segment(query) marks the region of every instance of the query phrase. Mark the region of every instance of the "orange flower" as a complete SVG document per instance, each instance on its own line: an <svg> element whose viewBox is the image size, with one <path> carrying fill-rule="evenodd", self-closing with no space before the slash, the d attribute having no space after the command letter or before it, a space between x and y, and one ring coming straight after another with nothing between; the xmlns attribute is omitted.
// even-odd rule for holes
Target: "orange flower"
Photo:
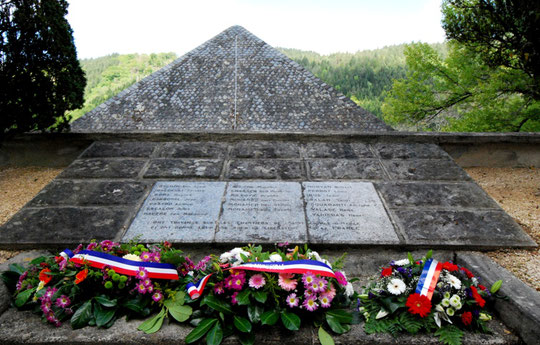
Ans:
<svg viewBox="0 0 540 345"><path fill-rule="evenodd" d="M88 274L88 269L85 269L77 273L76 277L75 284L79 284L80 283L86 279Z"/></svg>
<svg viewBox="0 0 540 345"><path fill-rule="evenodd" d="M43 282L44 284L45 285L49 283L52 278L52 276L46 273L50 272L52 271L48 268L44 268L44 269L40 271L39 276L39 280Z"/></svg>

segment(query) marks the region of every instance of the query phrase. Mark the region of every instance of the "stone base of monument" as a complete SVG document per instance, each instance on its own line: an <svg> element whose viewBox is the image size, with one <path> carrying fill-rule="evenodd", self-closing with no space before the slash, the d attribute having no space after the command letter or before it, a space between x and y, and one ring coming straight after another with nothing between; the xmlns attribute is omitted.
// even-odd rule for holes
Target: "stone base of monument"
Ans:
<svg viewBox="0 0 540 345"><path fill-rule="evenodd" d="M9 306L10 302L3 284L0 288L0 344L148 344L161 344L182 343L186 336L193 328L187 325L167 322L159 332L149 335L137 330L142 320L119 320L109 329L99 329L88 327L78 330L72 330L68 324L59 328L43 323L38 316L28 312L21 312ZM510 301L497 301L495 305L495 318L488 325L494 334L465 333L463 344L537 344L540 337L540 297L537 292L528 287L508 272L483 255L472 253L445 251L436 251L435 258L442 261L453 260L468 267L481 277L484 284L489 285L499 278L504 280L501 292L510 297ZM390 259L406 258L407 253L399 250L356 249L348 252L345 268L350 277L357 277L361 279L354 285L357 290L372 276L379 273L379 267L387 264ZM423 334L415 335L402 334L396 339L387 334L366 334L363 329L363 324L353 326L350 332L333 338L339 344L439 344L437 337ZM291 332L278 328L263 327L257 335L256 344L318 344L317 329L305 324L299 332ZM0 266L0 270L5 269L10 262L27 262L29 258L43 255L43 252L25 252ZM209 248L190 249L186 246L186 251L196 259L210 252L219 253ZM320 254L333 258L340 256L343 252L321 251ZM236 338L227 338L223 344L234 344L239 343ZM414 251L413 256L417 257L426 253L422 251Z"/></svg>

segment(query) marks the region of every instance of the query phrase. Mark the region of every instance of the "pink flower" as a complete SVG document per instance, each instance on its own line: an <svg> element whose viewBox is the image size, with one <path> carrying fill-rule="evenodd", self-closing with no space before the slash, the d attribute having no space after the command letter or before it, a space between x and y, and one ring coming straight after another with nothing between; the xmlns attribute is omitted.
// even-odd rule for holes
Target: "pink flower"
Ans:
<svg viewBox="0 0 540 345"><path fill-rule="evenodd" d="M113 242L109 240L105 240L101 242L100 245L103 251L106 252L111 251L114 247L120 245L117 243Z"/></svg>
<svg viewBox="0 0 540 345"><path fill-rule="evenodd" d="M329 283L326 292L323 294L326 294L330 299L331 300L335 297L336 293L336 290L333 284Z"/></svg>
<svg viewBox="0 0 540 345"><path fill-rule="evenodd" d="M50 300L53 296L58 290L57 288L47 288L46 292L45 293L41 298L43 299L41 300Z"/></svg>
<svg viewBox="0 0 540 345"><path fill-rule="evenodd" d="M171 248L172 246L172 244L170 242L166 241L164 241L163 244L163 246L167 248Z"/></svg>
<svg viewBox="0 0 540 345"><path fill-rule="evenodd" d="M152 285L152 282L150 278L145 278L147 279L142 280L143 285L146 287L148 287Z"/></svg>
<svg viewBox="0 0 540 345"><path fill-rule="evenodd" d="M160 252L154 252L153 255L153 262L159 263L161 259L161 255Z"/></svg>
<svg viewBox="0 0 540 345"><path fill-rule="evenodd" d="M139 280L143 280L148 278L148 271L142 267L139 267L139 269L136 276Z"/></svg>
<svg viewBox="0 0 540 345"><path fill-rule="evenodd" d="M214 293L218 295L223 294L225 291L223 287L223 282L218 282L220 283L216 283L214 287Z"/></svg>
<svg viewBox="0 0 540 345"><path fill-rule="evenodd" d="M303 303L303 307L309 311L315 311L318 307L319 306L317 302L316 301L316 297L314 296L311 297L306 299Z"/></svg>
<svg viewBox="0 0 540 345"><path fill-rule="evenodd" d="M237 296L239 292L235 292L231 297L231 302L234 306L235 305L238 303L236 299Z"/></svg>
<svg viewBox="0 0 540 345"><path fill-rule="evenodd" d="M281 288L286 291L290 291L295 289L297 285L297 280L293 279L294 275L295 274L287 273L280 273L279 276L278 283Z"/></svg>
<svg viewBox="0 0 540 345"><path fill-rule="evenodd" d="M93 242L91 243L89 243L86 249L89 250L93 250L97 247L97 243Z"/></svg>
<svg viewBox="0 0 540 345"><path fill-rule="evenodd" d="M264 286L266 282L264 277L260 274L255 274L257 275L253 275L249 280L249 286L253 288L258 289Z"/></svg>
<svg viewBox="0 0 540 345"><path fill-rule="evenodd" d="M293 293L288 296L287 297L286 301L287 305L291 308L296 307L299 305L299 298L295 295L297 294Z"/></svg>
<svg viewBox="0 0 540 345"><path fill-rule="evenodd" d="M302 280L302 281L306 287L313 283L316 278L316 276L311 272L307 272L303 275Z"/></svg>
<svg viewBox="0 0 540 345"><path fill-rule="evenodd" d="M231 288L234 290L242 290L242 288L245 282L245 276L233 276Z"/></svg>
<svg viewBox="0 0 540 345"><path fill-rule="evenodd" d="M82 249L83 248L82 244L79 244L73 251L74 254L78 254Z"/></svg>
<svg viewBox="0 0 540 345"><path fill-rule="evenodd" d="M336 278L338 282L341 286L346 286L347 284L347 280L344 274L340 271L336 271L335 274Z"/></svg>
<svg viewBox="0 0 540 345"><path fill-rule="evenodd" d="M331 299L329 299L328 295L324 294L319 297L319 301L322 308L329 308L331 305Z"/></svg>
<svg viewBox="0 0 540 345"><path fill-rule="evenodd" d="M149 252L145 251L140 254L140 259L144 262L149 262L153 260L153 255Z"/></svg>
<svg viewBox="0 0 540 345"><path fill-rule="evenodd" d="M315 278L311 284L307 285L306 284L306 289L314 292L315 293L319 292L319 286L317 278Z"/></svg>
<svg viewBox="0 0 540 345"><path fill-rule="evenodd" d="M152 294L152 299L156 302L158 302L162 300L163 298L163 293L162 295L161 291L157 291Z"/></svg>
<svg viewBox="0 0 540 345"><path fill-rule="evenodd" d="M57 306L63 308L63 309L69 306L71 303L70 299L65 295L63 295L58 298L57 297L56 304Z"/></svg>
<svg viewBox="0 0 540 345"><path fill-rule="evenodd" d="M147 291L147 287L141 282L140 282L136 284L136 288L139 293L141 294L145 294Z"/></svg>
<svg viewBox="0 0 540 345"><path fill-rule="evenodd" d="M154 291L154 286L152 285L150 285L146 287L146 292L150 294L152 294Z"/></svg>
<svg viewBox="0 0 540 345"><path fill-rule="evenodd" d="M318 292L323 292L325 291L328 284L328 283L325 279L321 278L317 280L318 288L319 286Z"/></svg>
<svg viewBox="0 0 540 345"><path fill-rule="evenodd" d="M40 307L43 313L46 314L50 312L51 310L51 304L48 300L46 301L42 301L42 303Z"/></svg>

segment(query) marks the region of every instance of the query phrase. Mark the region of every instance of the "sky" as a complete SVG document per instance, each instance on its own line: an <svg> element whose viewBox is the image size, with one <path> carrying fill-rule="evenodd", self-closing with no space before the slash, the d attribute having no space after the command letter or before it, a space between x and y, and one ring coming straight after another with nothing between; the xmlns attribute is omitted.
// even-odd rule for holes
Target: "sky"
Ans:
<svg viewBox="0 0 540 345"><path fill-rule="evenodd" d="M341 52L353 52L415 41L434 43L444 41L444 32L441 26L440 0L225 0L68 0L69 5L67 18L72 27L79 58L90 58L113 54L174 52L181 56L233 25L240 25L272 46L315 51L322 54Z"/></svg>

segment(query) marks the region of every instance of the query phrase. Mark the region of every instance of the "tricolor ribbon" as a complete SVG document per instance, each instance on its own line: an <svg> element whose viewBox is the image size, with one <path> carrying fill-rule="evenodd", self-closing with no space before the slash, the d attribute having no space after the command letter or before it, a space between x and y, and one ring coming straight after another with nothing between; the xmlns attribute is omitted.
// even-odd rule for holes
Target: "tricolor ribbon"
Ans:
<svg viewBox="0 0 540 345"><path fill-rule="evenodd" d="M431 300L442 269L442 263L432 259L428 259L425 264L418 283L415 292L421 295L425 295L427 298Z"/></svg>
<svg viewBox="0 0 540 345"><path fill-rule="evenodd" d="M292 260L294 261L278 262L251 262L242 264L235 267L228 268L228 270L246 270L262 272L283 273L300 274L304 274L308 272L322 276L336 278L335 274L331 268L326 264L322 262L313 260ZM199 298L209 279L212 274L209 274L196 283L189 283L186 287L187 290L192 299Z"/></svg>
<svg viewBox="0 0 540 345"><path fill-rule="evenodd" d="M136 275L140 268L147 270L150 278L177 280L179 279L178 273L174 265L165 263L143 262L135 261L122 258L110 254L88 250L81 250L78 254L74 254L71 250L66 249L59 255L77 264L85 265L86 264L92 267L100 269L106 266L112 269L117 273L132 276Z"/></svg>

